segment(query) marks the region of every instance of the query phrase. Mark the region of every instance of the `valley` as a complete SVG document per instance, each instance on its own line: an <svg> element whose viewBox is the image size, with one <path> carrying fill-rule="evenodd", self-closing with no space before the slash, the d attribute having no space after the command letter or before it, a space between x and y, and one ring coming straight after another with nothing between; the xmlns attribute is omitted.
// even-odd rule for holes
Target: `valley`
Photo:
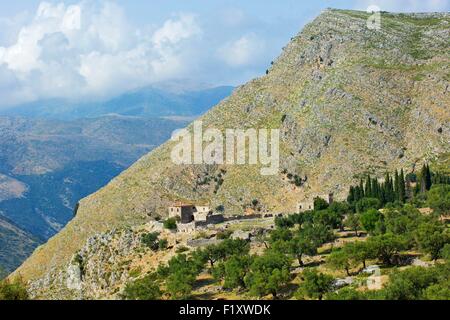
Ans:
<svg viewBox="0 0 450 320"><path fill-rule="evenodd" d="M145 89L118 97L105 105L83 104L71 104L67 101L49 102L42 101L15 108L11 112L2 110L0 114L13 114L8 116L0 116L0 215L15 223L21 231L11 233L11 228L0 231L0 234L7 243L13 244L18 237L29 236L20 250L15 250L13 245L0 246L0 265L11 273L40 244L44 243L62 229L74 216L74 210L79 200L100 189L141 157L169 139L173 131L185 127L194 115L199 115L218 102L229 92L230 87L225 87L176 95L161 90ZM144 106L150 106L152 111L146 112ZM142 112L133 111L143 107Z"/></svg>

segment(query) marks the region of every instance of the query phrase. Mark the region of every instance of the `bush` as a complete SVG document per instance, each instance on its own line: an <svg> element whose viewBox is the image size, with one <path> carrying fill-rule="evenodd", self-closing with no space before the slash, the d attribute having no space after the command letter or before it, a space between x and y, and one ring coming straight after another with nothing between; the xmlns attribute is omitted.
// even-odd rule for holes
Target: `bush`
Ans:
<svg viewBox="0 0 450 320"><path fill-rule="evenodd" d="M439 275L434 268L413 267L403 271L394 273L390 277L390 281L384 290L385 297L389 300L416 300L423 299L423 290L427 289L430 286L439 282Z"/></svg>
<svg viewBox="0 0 450 320"><path fill-rule="evenodd" d="M393 257L403 250L407 248L407 242L403 236L390 233L387 233L382 235L370 237L367 241L367 245L373 250L373 254L386 265L393 265Z"/></svg>
<svg viewBox="0 0 450 320"><path fill-rule="evenodd" d="M314 200L314 210L318 211L327 209L329 206L328 202L325 200L319 197L316 197Z"/></svg>
<svg viewBox="0 0 450 320"><path fill-rule="evenodd" d="M171 230L176 230L177 228L177 222L175 218L170 218L166 220L165 220L163 224L164 228Z"/></svg>
<svg viewBox="0 0 450 320"><path fill-rule="evenodd" d="M253 259L249 254L245 254L243 255L234 255L230 257L224 262L220 265L218 269L221 270L219 273L224 280L224 284L223 287L227 289L232 289L240 287L245 289L246 285L244 280L250 269L251 264Z"/></svg>
<svg viewBox="0 0 450 320"><path fill-rule="evenodd" d="M160 289L156 274L151 274L143 278L127 284L122 295L123 299L128 300L157 300L161 298L162 293Z"/></svg>
<svg viewBox="0 0 450 320"><path fill-rule="evenodd" d="M0 300L28 300L29 298L26 288L25 284L23 283L22 279L19 278L15 280L11 282L12 281L6 280L0 281Z"/></svg>
<svg viewBox="0 0 450 320"><path fill-rule="evenodd" d="M429 222L420 224L417 229L415 233L415 238L419 248L422 251L429 254L433 260L439 259L441 255L441 251L448 242L449 242L450 238L446 233L445 226L436 220L435 222Z"/></svg>
<svg viewBox="0 0 450 320"><path fill-rule="evenodd" d="M187 299L190 295L197 276L200 272L202 268L194 259L190 259L184 254L179 254L172 258L165 267L161 266L158 269L158 274L165 279L165 286L167 291L173 300Z"/></svg>
<svg viewBox="0 0 450 320"><path fill-rule="evenodd" d="M141 236L141 243L147 247L154 251L158 250L158 241L159 233L155 232L153 233L146 233Z"/></svg>
<svg viewBox="0 0 450 320"><path fill-rule="evenodd" d="M356 203L356 211L360 213L363 212L367 211L370 209L377 209L377 210L381 208L381 203L379 199L375 198L363 198Z"/></svg>
<svg viewBox="0 0 450 320"><path fill-rule="evenodd" d="M448 260L449 262L450 258L450 244L447 244L442 248L441 253L442 258Z"/></svg>
<svg viewBox="0 0 450 320"><path fill-rule="evenodd" d="M262 297L269 294L276 298L281 288L289 282L290 276L289 268L292 261L285 255L281 253L268 250L261 256L255 257L251 265L249 273L245 277L244 281L246 286L249 290L250 295Z"/></svg>
<svg viewBox="0 0 450 320"><path fill-rule="evenodd" d="M158 248L159 250L163 250L167 249L168 245L168 240L166 239L160 239L158 243Z"/></svg>
<svg viewBox="0 0 450 320"><path fill-rule="evenodd" d="M225 230L225 231L218 232L216 236L216 237L218 240L222 240L229 239L231 236L233 232L229 230Z"/></svg>
<svg viewBox="0 0 450 320"><path fill-rule="evenodd" d="M378 222L382 221L383 217L383 216L378 210L374 209L370 209L362 214L361 213L360 220L362 225L365 230L370 233L373 233L375 230Z"/></svg>
<svg viewBox="0 0 450 320"><path fill-rule="evenodd" d="M306 298L322 300L324 295L332 291L334 278L331 276L321 273L314 269L306 269L302 275L303 281L300 285L298 291L296 292L296 296L298 299L302 299Z"/></svg>
<svg viewBox="0 0 450 320"><path fill-rule="evenodd" d="M436 213L441 214L448 214L450 211L450 185L435 185L431 187L431 190L427 194L427 205L433 209Z"/></svg>

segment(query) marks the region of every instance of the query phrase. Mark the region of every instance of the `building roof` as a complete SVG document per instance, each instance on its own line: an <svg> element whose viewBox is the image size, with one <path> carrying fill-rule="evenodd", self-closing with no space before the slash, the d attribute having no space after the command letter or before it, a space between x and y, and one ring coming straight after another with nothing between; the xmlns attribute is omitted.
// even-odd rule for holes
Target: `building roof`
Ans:
<svg viewBox="0 0 450 320"><path fill-rule="evenodd" d="M170 207L190 207L195 205L191 203L175 202L177 203L173 203Z"/></svg>
<svg viewBox="0 0 450 320"><path fill-rule="evenodd" d="M205 203L196 203L198 204L188 202L184 202L178 201L180 202L176 202L169 206L172 207L187 207L196 206L200 206L204 207L205 206L209 206L209 204Z"/></svg>

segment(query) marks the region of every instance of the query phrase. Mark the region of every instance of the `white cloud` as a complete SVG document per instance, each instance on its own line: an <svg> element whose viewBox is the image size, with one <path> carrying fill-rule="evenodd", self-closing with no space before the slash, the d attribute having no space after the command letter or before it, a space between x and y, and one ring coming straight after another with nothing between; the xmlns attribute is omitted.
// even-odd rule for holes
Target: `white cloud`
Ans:
<svg viewBox="0 0 450 320"><path fill-rule="evenodd" d="M246 65L256 64L260 62L265 50L265 44L263 40L257 37L253 32L249 34L245 35L238 39L230 42L226 44L218 50L218 54L220 58L224 61L230 66L234 67L238 67Z"/></svg>
<svg viewBox="0 0 450 320"><path fill-rule="evenodd" d="M152 39L154 43L157 48L162 48L166 45L176 44L185 39L195 36L201 35L202 31L197 24L194 15L190 14L180 14L177 20L170 19L165 22L163 27L157 30L154 34Z"/></svg>
<svg viewBox="0 0 450 320"><path fill-rule="evenodd" d="M191 53L189 41L201 35L202 31L195 16L190 14L179 14L166 21L160 28L153 32L142 32L129 24L121 8L112 2L83 2L76 5L67 6L63 3L53 4L45 2L41 3L33 19L21 28L14 43L4 47L0 46L0 92L3 102L12 104L38 98L91 96L98 97L115 94L138 87L148 85L174 77L182 77L188 72L186 60Z"/></svg>

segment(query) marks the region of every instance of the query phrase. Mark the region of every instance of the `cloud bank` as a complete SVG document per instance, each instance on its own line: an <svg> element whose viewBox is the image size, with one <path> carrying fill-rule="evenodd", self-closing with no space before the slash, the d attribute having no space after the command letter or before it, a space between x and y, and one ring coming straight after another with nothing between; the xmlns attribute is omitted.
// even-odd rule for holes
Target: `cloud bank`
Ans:
<svg viewBox="0 0 450 320"><path fill-rule="evenodd" d="M3 99L2 104L6 105L43 98L61 97L70 98L84 96L101 97L173 78L186 76L189 71L186 63L192 53L192 43L203 34L194 15L187 13L176 14L159 27L145 33L129 24L122 9L112 2L103 2L99 3L85 2L76 5L54 4L43 2L39 6L35 15L19 32L15 43L9 46L0 47L0 93Z"/></svg>

